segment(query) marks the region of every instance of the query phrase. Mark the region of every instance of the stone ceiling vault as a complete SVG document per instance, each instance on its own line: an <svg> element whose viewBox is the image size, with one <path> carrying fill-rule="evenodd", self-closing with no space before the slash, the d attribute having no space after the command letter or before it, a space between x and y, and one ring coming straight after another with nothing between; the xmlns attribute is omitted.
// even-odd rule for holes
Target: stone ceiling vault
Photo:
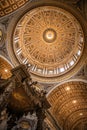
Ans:
<svg viewBox="0 0 87 130"><path fill-rule="evenodd" d="M79 121L80 123L85 121L83 120L86 120L87 122L87 83L82 82L72 81L73 82L69 82L61 85L57 87L50 93L48 97L48 101L49 101L52 107L51 107L50 111L54 117L61 127L65 130L73 130L73 128L77 125L75 124Z"/></svg>
<svg viewBox="0 0 87 130"><path fill-rule="evenodd" d="M28 0L0 0L0 17L2 17L8 14L13 12L18 9L22 6L28 2Z"/></svg>

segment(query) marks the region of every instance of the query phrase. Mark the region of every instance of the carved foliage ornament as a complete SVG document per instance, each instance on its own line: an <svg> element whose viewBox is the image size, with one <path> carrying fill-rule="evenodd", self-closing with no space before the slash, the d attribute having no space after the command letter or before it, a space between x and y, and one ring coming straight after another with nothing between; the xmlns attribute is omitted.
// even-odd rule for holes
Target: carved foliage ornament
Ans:
<svg viewBox="0 0 87 130"><path fill-rule="evenodd" d="M44 6L33 9L25 14L18 22L14 31L13 40L13 46L15 54L20 63L28 64L32 73L36 74L40 76L44 76L49 77L61 75L65 73L75 66L76 64L79 60L82 54L84 43L84 36L83 31L79 23L75 17L71 14L63 9L57 7L51 6Z"/></svg>

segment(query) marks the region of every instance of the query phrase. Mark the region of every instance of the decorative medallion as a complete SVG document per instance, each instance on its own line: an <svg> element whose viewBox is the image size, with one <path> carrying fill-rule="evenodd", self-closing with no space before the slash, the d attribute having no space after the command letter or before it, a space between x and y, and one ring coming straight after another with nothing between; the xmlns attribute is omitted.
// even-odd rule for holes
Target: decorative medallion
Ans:
<svg viewBox="0 0 87 130"><path fill-rule="evenodd" d="M31 10L24 15L18 22L14 31L13 40L13 46L15 54L20 63L28 64L28 65L30 69L31 73L44 77L53 77L61 75L67 72L74 67L81 57L84 45L84 36L83 31L77 19L71 14L65 10L64 9L52 6L41 6L43 7L38 7Z"/></svg>

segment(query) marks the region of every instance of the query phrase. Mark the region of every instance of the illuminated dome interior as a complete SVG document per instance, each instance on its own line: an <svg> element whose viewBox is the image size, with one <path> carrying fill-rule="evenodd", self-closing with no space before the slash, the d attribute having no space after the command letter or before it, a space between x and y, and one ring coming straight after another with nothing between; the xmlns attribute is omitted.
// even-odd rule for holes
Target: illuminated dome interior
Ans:
<svg viewBox="0 0 87 130"><path fill-rule="evenodd" d="M17 124L16 126L22 129L33 129L35 121L36 121L35 127L37 127L37 117L34 115L37 113L30 114L29 109L31 106L31 110L35 109L39 110L32 104L35 103L41 105L38 101L39 99L44 102L44 98L38 95L39 92L43 97L42 93L46 94L46 99L51 106L47 111L40 107L42 112L46 112L46 117L44 121L44 129L57 130L87 130L87 0L0 0L0 89L2 89L0 97L0 103L2 101L2 104L8 103L8 108L6 104L6 107L0 106L1 109L3 107L3 109L0 116L0 130L4 130L3 127L7 128L5 122L3 125L4 119L9 120L8 111L12 114L13 113L17 114L24 113L20 121L16 120ZM9 100L7 102L8 92L9 90L11 93ZM7 86L8 81L13 82ZM37 94L34 101L34 96L35 92ZM32 83L37 81L37 85ZM2 115L3 111L5 111L5 115ZM2 97L6 100L1 101ZM27 91L29 90L31 85L32 90ZM6 83L4 87L3 86L5 81ZM31 96L30 92L34 93L32 95ZM41 112L40 117L42 120ZM43 106L45 107L47 106L42 104ZM10 109L6 112L6 109ZM12 126L11 121L9 122ZM13 70L10 72L11 68ZM12 92L11 86L13 90ZM16 89L13 88L16 87Z"/></svg>
<svg viewBox="0 0 87 130"><path fill-rule="evenodd" d="M13 46L15 54L20 63L28 64L32 73L38 75L38 76L53 77L57 76L62 75L70 70L74 67L81 57L84 46L84 36L82 28L77 19L71 14L65 10L57 7L51 6L41 6L43 7L38 7L27 12L18 22L14 31L13 40Z"/></svg>

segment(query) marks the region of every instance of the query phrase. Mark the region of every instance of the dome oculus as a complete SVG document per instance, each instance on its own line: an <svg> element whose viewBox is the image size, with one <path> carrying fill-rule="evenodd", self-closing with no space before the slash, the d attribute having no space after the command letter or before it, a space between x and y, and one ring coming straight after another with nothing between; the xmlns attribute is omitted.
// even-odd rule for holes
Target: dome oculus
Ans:
<svg viewBox="0 0 87 130"><path fill-rule="evenodd" d="M56 37L56 31L50 28L46 29L43 33L43 37L44 41L46 41L48 43L53 43L56 39L57 35Z"/></svg>

